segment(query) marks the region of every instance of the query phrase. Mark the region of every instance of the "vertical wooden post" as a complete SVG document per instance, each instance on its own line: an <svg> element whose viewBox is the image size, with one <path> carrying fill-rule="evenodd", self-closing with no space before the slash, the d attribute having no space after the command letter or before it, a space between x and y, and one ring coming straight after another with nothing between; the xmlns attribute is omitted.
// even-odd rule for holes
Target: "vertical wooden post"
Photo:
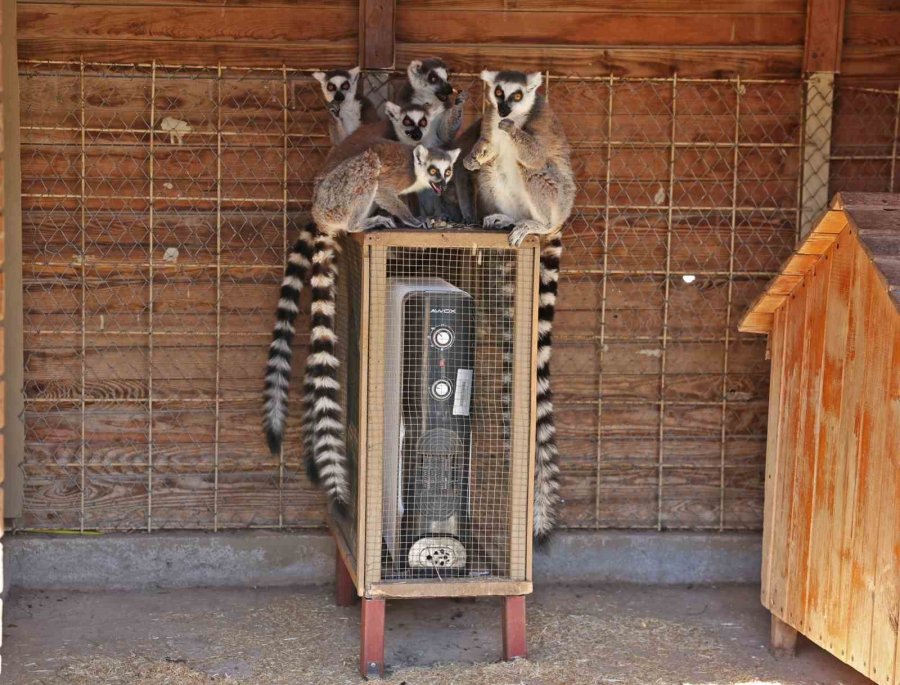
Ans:
<svg viewBox="0 0 900 685"><path fill-rule="evenodd" d="M526 634L526 614L525 595L503 597L502 618L503 659L508 661L527 657Z"/></svg>
<svg viewBox="0 0 900 685"><path fill-rule="evenodd" d="M335 594L337 606L344 607L350 606L354 603L356 596L356 592L354 584L340 551L336 549L335 554L336 561L335 564L336 569L335 576Z"/></svg>
<svg viewBox="0 0 900 685"><path fill-rule="evenodd" d="M369 69L390 69L394 67L395 55L394 17L395 5L395 0L360 0L359 7L359 61L361 67Z"/></svg>
<svg viewBox="0 0 900 685"><path fill-rule="evenodd" d="M798 631L772 614L771 617L771 623L770 646L773 653L776 657L789 656L794 656L796 652L796 647L798 636Z"/></svg>
<svg viewBox="0 0 900 685"><path fill-rule="evenodd" d="M808 76L804 103L803 174L800 195L799 238L804 237L811 229L820 213L827 208L830 170L830 148L832 132L832 113L834 89L834 74L840 71L841 56L844 26L845 0L808 0L803 70Z"/></svg>
<svg viewBox="0 0 900 685"><path fill-rule="evenodd" d="M814 226L828 206L834 87L834 74L829 72L818 72L810 75L806 83L804 110L803 167L802 177L800 219L798 240L804 238Z"/></svg>
<svg viewBox="0 0 900 685"><path fill-rule="evenodd" d="M23 472L20 466L24 451L24 424L20 418L24 410L23 389L24 380L23 343L21 197L18 67L16 43L16 0L0 0L0 70L2 74L2 104L0 114L0 135L3 152L2 172L0 176L0 206L2 210L2 239L0 243L2 282L0 289L0 309L2 313L2 343L0 355L3 385L0 393L2 432L0 448L0 479L3 483L3 508L0 517L0 528L4 517L11 519L21 516L23 501Z"/></svg>
<svg viewBox="0 0 900 685"><path fill-rule="evenodd" d="M381 677L384 672L384 643L385 621L385 600L368 598L364 597L361 603L360 646L360 672L363 677L368 678Z"/></svg>
<svg viewBox="0 0 900 685"><path fill-rule="evenodd" d="M807 7L806 33L804 51L804 72L839 72L844 28L845 0L808 0Z"/></svg>

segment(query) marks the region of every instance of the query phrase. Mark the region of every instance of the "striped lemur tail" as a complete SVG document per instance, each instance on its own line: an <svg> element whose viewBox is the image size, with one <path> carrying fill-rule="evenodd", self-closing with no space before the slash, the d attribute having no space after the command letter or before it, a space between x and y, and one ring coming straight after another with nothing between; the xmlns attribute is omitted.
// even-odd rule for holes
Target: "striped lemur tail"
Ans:
<svg viewBox="0 0 900 685"><path fill-rule="evenodd" d="M559 270L562 245L560 237L556 235L542 246L540 265L537 360L536 444L534 506L534 536L539 543L547 540L556 525L562 501L560 495L558 455L550 378L550 361L552 349L552 327L558 290Z"/></svg>
<svg viewBox="0 0 900 685"><path fill-rule="evenodd" d="M336 256L338 247L333 237L321 234L316 237L312 263L311 287L312 291L311 349L307 360L305 384L304 449L307 472L313 482L321 485L333 506L341 513L345 512L350 500L350 493L344 437L343 411L340 402L339 360L336 353L337 337L335 331L335 292L337 273Z"/></svg>
<svg viewBox="0 0 900 685"><path fill-rule="evenodd" d="M321 484L335 508L342 511L349 499L344 452L342 414L338 401L337 358L335 354L334 315L334 288L336 272L334 239L317 233L315 225L310 223L303 231L289 254L277 309L277 318L269 351L264 392L264 428L270 450L274 453L280 450L284 435L291 372L292 344L295 334L294 323L299 312L299 300L304 282L310 277L312 292L311 348L307 361L304 389L303 450L307 473L314 484Z"/></svg>
<svg viewBox="0 0 900 685"><path fill-rule="evenodd" d="M294 323L299 312L299 300L303 285L309 274L311 264L313 239L316 227L310 223L302 232L288 256L276 312L276 321L269 349L264 388L264 413L263 424L268 446L272 453L280 452L284 434L291 371L292 345L295 333Z"/></svg>

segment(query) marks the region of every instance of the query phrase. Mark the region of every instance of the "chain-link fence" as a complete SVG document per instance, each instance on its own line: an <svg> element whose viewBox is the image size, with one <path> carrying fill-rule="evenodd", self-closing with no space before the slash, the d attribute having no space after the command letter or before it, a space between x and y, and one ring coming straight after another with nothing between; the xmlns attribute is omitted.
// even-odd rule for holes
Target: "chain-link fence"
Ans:
<svg viewBox="0 0 900 685"><path fill-rule="evenodd" d="M324 502L302 476L297 378L284 454L270 458L258 427L264 362L285 252L310 201L313 177L328 150L327 115L310 74L291 70L117 65L25 63L21 72L26 385L25 528L127 529L319 526ZM547 75L545 88L570 140L578 185L577 208L566 229L553 362L567 526L584 527L752 529L761 525L768 375L764 340L736 333L737 319L791 251L800 226L805 83L799 80L575 79ZM453 82L470 91L467 122L485 107L481 82L473 75L456 75ZM369 74L369 83L381 96L392 88L390 74ZM301 316L294 369L302 368L307 326ZM841 96L834 107L853 107ZM896 167L896 128L891 163Z"/></svg>
<svg viewBox="0 0 900 685"><path fill-rule="evenodd" d="M829 190L830 194L840 191L885 192L900 192L900 101L900 86L891 89L866 87L838 80L835 94L834 123L832 134L831 172Z"/></svg>

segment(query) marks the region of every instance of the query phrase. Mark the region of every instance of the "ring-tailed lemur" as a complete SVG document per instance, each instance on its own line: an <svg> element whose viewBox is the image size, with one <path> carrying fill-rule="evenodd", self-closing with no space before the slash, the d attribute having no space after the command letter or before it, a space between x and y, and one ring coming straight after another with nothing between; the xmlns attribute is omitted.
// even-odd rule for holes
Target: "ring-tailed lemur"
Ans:
<svg viewBox="0 0 900 685"><path fill-rule="evenodd" d="M313 76L320 84L331 119L329 123L329 131L333 146L339 144L363 124L377 122L379 119L375 108L369 99L359 94L359 85L360 67L355 67L349 70L332 70L325 72L320 71L314 72Z"/></svg>
<svg viewBox="0 0 900 685"><path fill-rule="evenodd" d="M464 105L468 98L468 93L454 90L449 80L449 69L442 59L434 57L429 59L411 61L407 69L407 81L399 96L399 103L405 104L429 105L433 121L433 130L437 144L446 147L453 147L458 132L462 124ZM471 194L467 175L456 172L454 176L454 188L461 214L470 220L474 219L474 212L469 198ZM419 194L419 201L424 215L433 218L445 218L445 208L441 199L431 192L427 190Z"/></svg>
<svg viewBox="0 0 900 685"><path fill-rule="evenodd" d="M337 400L339 385L333 320L335 267L334 251L335 241L341 234L379 227L397 227L391 216L369 216L376 206L395 216L405 225L421 228L422 222L413 215L401 196L428 188L440 193L451 180L453 165L460 151L432 149L419 145L414 148L398 142L376 139L362 152L325 171L317 180L313 195L312 213L316 234L315 248L309 247L309 236L300 240L289 258L277 314L278 318L270 347L265 386L264 426L270 450L280 450L286 417L290 369L290 346L302 283L302 269L312 269L313 301L323 303L313 310L312 348L307 368L310 383L315 392L307 397L314 427L312 433L312 465L307 460L307 469L312 479L319 482L338 512L349 504L348 477L344 450L342 412Z"/></svg>
<svg viewBox="0 0 900 685"><path fill-rule="evenodd" d="M545 540L556 524L560 505L558 457L550 380L550 360L552 348L552 326L558 289L559 266L562 249L560 230L571 213L575 194L575 185L569 157L569 147L559 123L544 97L536 92L543 80L540 73L482 71L481 77L487 84L493 109L483 118L481 138L463 160L468 170L477 171L478 200L492 213L482 221L485 228L509 228L509 242L516 246L529 234L539 234L542 243L539 297L539 332L537 358L537 410L534 525L535 537Z"/></svg>
<svg viewBox="0 0 900 685"><path fill-rule="evenodd" d="M430 115L429 106L409 104L401 106L387 101L385 108L388 119L362 125L341 143L329 151L319 175L323 175L345 160L362 153L370 147L374 141L387 140L399 142L412 147L422 144L427 148L438 148L434 135L434 122Z"/></svg>

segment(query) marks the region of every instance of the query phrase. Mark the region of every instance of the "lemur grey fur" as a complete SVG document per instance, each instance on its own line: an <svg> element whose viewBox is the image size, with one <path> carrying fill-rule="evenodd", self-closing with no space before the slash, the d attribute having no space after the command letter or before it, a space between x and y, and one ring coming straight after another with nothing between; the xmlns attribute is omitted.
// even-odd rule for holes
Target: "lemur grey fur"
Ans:
<svg viewBox="0 0 900 685"><path fill-rule="evenodd" d="M270 450L280 450L286 416L290 370L290 342L294 332L280 322L296 316L302 281L296 265L301 263L312 272L313 308L312 348L308 359L305 399L313 430L307 432L307 470L312 480L321 484L336 510L343 511L350 501L341 408L338 402L339 381L334 326L335 241L341 234L379 227L396 227L394 219L388 216L370 216L376 206L395 216L405 225L419 227L423 224L414 216L400 196L428 188L440 193L452 179L452 168L460 152L409 146L393 141L374 138L365 150L326 169L317 179L313 196L312 215L316 231L315 246L310 246L309 235L302 237L289 258L267 365L264 424Z"/></svg>
<svg viewBox="0 0 900 685"><path fill-rule="evenodd" d="M537 372L538 377L535 480L534 532L538 540L545 540L556 525L560 505L558 455L550 380L550 361L552 349L552 323L555 311L562 244L559 234L573 207L575 186L569 156L569 147L558 121L543 96L536 92L543 80L540 73L482 71L481 78L487 83L492 109L483 119L480 139L464 159L465 168L476 172L480 200L490 213L483 221L484 228L509 228L509 243L517 246L529 233L542 236Z"/></svg>
<svg viewBox="0 0 900 685"><path fill-rule="evenodd" d="M369 99L359 94L359 85L360 67L355 67L349 70L331 70L326 72L318 71L313 73L313 77L319 82L330 114L329 131L333 146L339 144L363 124L377 122L379 118L375 108Z"/></svg>
<svg viewBox="0 0 900 685"><path fill-rule="evenodd" d="M434 133L437 143L445 148L454 147L455 139L462 125L464 105L468 98L468 93L454 90L449 80L449 68L440 58L430 58L422 60L412 60L407 68L407 81L401 91L398 101L402 104L429 105L434 123ZM424 216L435 218L449 218L474 221L475 216L471 201L471 190L467 172L460 168L454 174L454 189L459 209L456 215L451 216L441 199L426 190L418 196Z"/></svg>

